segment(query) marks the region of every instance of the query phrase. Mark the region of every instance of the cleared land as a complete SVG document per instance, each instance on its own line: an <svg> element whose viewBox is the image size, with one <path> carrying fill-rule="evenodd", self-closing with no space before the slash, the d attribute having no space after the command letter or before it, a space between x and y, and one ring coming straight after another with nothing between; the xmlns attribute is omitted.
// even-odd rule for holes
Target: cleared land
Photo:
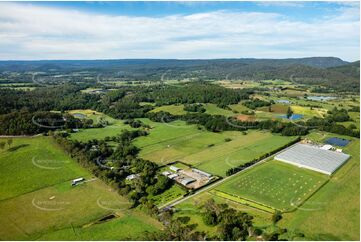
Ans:
<svg viewBox="0 0 361 242"><path fill-rule="evenodd" d="M111 190L102 181L92 178L90 174L65 154L50 137L38 137L34 138L13 138L12 148L0 151L0 174L0 222L1 226L0 235L1 240L23 240L46 239L58 240L75 239L90 239L94 238L103 239L116 239L136 238L144 232L157 230L160 226L156 221L133 210L128 210L129 204L127 200ZM85 177L87 182L74 187L70 185L71 178ZM101 223L101 219L113 213L115 218ZM126 225L115 230L115 223ZM112 231L111 235L106 233Z"/></svg>
<svg viewBox="0 0 361 242"><path fill-rule="evenodd" d="M174 115L182 115L187 113L188 112L184 110L184 105L182 104L178 104L180 105L166 105L158 107L157 107L149 112L159 112L161 111L168 112ZM216 106L218 105L210 103L208 103L203 104L203 105L206 110L205 113L212 115L218 115L231 116L235 114L230 110L223 109ZM236 104L235 109L241 109L241 106L237 106Z"/></svg>
<svg viewBox="0 0 361 242"><path fill-rule="evenodd" d="M124 130L132 130L131 126L124 124L123 120L114 119L102 113L91 110L73 110L68 112L78 117L83 114L86 119L93 119L94 123L98 123L102 121L107 121L108 125L103 128L95 128L81 129L77 132L70 135L70 139L75 140L82 141L86 141L94 139L103 139L108 136L108 137L115 136L119 134Z"/></svg>
<svg viewBox="0 0 361 242"><path fill-rule="evenodd" d="M140 152L140 157L151 160L159 164L165 164L176 161L182 161L188 164L192 165L212 174L224 176L227 170L232 167L238 166L269 152L270 152L286 144L295 139L295 137L289 137L271 134L270 132L250 131L245 135L240 132L234 131L228 131L215 133L200 129L195 125L188 125L182 121L177 121L169 123L158 123L150 121L146 119L142 119L142 121L149 124L152 128L148 136L137 138L133 143L142 150ZM227 143L226 139L229 139Z"/></svg>
<svg viewBox="0 0 361 242"><path fill-rule="evenodd" d="M272 160L241 173L230 180L224 183L215 189L224 193L249 200L259 204L283 211L288 211L294 209L309 197L322 185L327 181L327 176L308 170L299 168L273 160Z"/></svg>

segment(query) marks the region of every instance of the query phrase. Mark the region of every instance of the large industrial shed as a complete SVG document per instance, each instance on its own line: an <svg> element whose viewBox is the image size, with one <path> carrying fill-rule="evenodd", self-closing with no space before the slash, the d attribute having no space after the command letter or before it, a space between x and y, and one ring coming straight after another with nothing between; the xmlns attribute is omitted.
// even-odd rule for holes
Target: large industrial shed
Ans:
<svg viewBox="0 0 361 242"><path fill-rule="evenodd" d="M320 172L325 174L330 175L335 171L345 162L349 159L350 155L339 152L328 150L321 149L317 146L305 144L296 144L296 145L277 155L275 159L286 163Z"/></svg>

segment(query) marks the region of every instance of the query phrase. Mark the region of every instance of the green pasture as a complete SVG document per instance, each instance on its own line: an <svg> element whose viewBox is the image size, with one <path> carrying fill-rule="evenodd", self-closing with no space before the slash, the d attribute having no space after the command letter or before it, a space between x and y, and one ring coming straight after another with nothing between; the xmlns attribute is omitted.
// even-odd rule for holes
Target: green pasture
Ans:
<svg viewBox="0 0 361 242"><path fill-rule="evenodd" d="M283 211L290 211L295 209L314 193L321 186L328 180L328 177L316 172L300 168L280 162L272 160L241 173L233 178L217 187L216 190L232 195L250 200Z"/></svg>
<svg viewBox="0 0 361 242"><path fill-rule="evenodd" d="M354 240L358 241L360 238L360 143L359 139L327 133L313 132L307 137L317 141L321 141L331 137L338 137L350 139L351 141L348 145L343 148L344 152L350 154L351 158L331 177L330 181L326 184L314 195L301 206L296 212L284 215L284 217L281 221L281 225L293 230L299 230L306 234L311 240Z"/></svg>
<svg viewBox="0 0 361 242"><path fill-rule="evenodd" d="M198 129L196 125L188 125L182 121L176 121L169 123L156 123L142 118L142 121L149 124L152 128L149 135L135 139L134 144L141 149L139 156L145 159L148 159L159 164L165 164L176 161L182 161L189 164L216 175L225 176L226 171L230 168L243 164L264 154L272 151L286 144L295 139L295 137L290 137L277 135L266 132L251 130L245 136L242 132L234 131L227 131L216 133L207 131L202 129Z"/></svg>
<svg viewBox="0 0 361 242"><path fill-rule="evenodd" d="M13 138L13 144L0 151L1 172L0 181L0 222L1 226L0 235L1 240L31 240L47 238L55 240L64 240L72 238L91 238L96 231L82 228L99 223L100 219L110 214L115 214L119 225L124 224L124 229L134 226L138 228L124 232L120 226L115 230L114 222L102 222L101 227L98 231L98 238L118 239L135 238L147 230L152 231L161 227L155 222L150 222L150 218L146 219L144 215L138 216L130 209L128 200L120 196L101 181L92 177L90 173L81 167L77 163L64 153L51 137L37 136L39 137ZM71 186L71 180L79 177L87 178L85 182L76 186ZM82 231L82 237L74 237L77 229ZM113 231L113 235L107 235L106 231ZM52 236L47 237L48 233Z"/></svg>
<svg viewBox="0 0 361 242"><path fill-rule="evenodd" d="M167 112L173 115L183 115L187 113L184 109L184 105L182 104L178 104L180 105L166 105L154 108L154 109L149 112L161 112L159 111Z"/></svg>
<svg viewBox="0 0 361 242"><path fill-rule="evenodd" d="M44 137L35 137L13 138L13 143L9 149L7 145L4 150L0 150L0 169L1 173L0 180L0 200L4 200L50 186L79 177L89 177L89 174L75 163L69 156L67 156L51 137ZM5 137L0 139L1 140L6 141Z"/></svg>

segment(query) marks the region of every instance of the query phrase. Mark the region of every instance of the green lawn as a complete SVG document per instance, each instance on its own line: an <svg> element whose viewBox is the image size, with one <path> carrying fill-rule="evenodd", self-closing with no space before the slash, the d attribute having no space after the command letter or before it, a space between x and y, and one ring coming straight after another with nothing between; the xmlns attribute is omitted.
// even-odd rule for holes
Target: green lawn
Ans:
<svg viewBox="0 0 361 242"><path fill-rule="evenodd" d="M92 178L91 174L66 155L51 137L43 137L29 138L13 138L12 151L8 149L0 151L1 172L0 181L0 239L5 240L26 240L43 239L64 240L72 238L76 239L85 238L90 240L95 233L98 239L116 239L137 238L145 231L156 230L161 227L155 220L129 209L129 204L128 200L120 196L99 180ZM115 213L117 218L109 222L103 222L98 230L84 229L89 225L99 227L92 224L105 216ZM71 186L71 180L79 177L87 178L87 182L74 187ZM81 231L82 237L74 237L74 231ZM114 223L120 224L116 231ZM111 231L111 236L105 233ZM131 226L137 227L132 231ZM124 223L124 228L120 227Z"/></svg>
<svg viewBox="0 0 361 242"><path fill-rule="evenodd" d="M297 229L305 233L310 239L317 240L360 240L360 143L359 139L327 133L314 132L308 137L312 139L321 141L330 137L341 137L353 140L344 148L344 152L351 154L351 159L334 174L329 182L324 186L295 212L290 214L285 214L283 220L281 220L281 225L286 226L291 229Z"/></svg>
<svg viewBox="0 0 361 242"><path fill-rule="evenodd" d="M225 183L214 189L233 195L275 208L282 211L289 211L294 209L315 192L323 184L328 180L328 177L319 173L297 167L273 160L272 160L241 173Z"/></svg>

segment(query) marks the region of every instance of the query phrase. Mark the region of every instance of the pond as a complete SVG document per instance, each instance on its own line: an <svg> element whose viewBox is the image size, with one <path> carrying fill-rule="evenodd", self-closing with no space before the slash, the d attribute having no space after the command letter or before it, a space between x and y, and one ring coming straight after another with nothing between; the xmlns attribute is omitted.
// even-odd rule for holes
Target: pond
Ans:
<svg viewBox="0 0 361 242"><path fill-rule="evenodd" d="M302 114L292 114L290 118L287 118L287 115L281 115L278 117L291 120L298 120L304 117L303 116Z"/></svg>
<svg viewBox="0 0 361 242"><path fill-rule="evenodd" d="M78 118L82 119L86 118L86 115L85 115L81 113L75 113L72 115L76 118Z"/></svg>
<svg viewBox="0 0 361 242"><path fill-rule="evenodd" d="M326 101L336 99L336 97L332 96L308 96L307 98L308 100L317 101Z"/></svg>
<svg viewBox="0 0 361 242"><path fill-rule="evenodd" d="M334 137L328 139L327 138L326 143L332 145L341 146L343 147L347 145L350 141L350 140Z"/></svg>
<svg viewBox="0 0 361 242"><path fill-rule="evenodd" d="M286 104L290 104L290 101L288 100L277 100L274 102Z"/></svg>

